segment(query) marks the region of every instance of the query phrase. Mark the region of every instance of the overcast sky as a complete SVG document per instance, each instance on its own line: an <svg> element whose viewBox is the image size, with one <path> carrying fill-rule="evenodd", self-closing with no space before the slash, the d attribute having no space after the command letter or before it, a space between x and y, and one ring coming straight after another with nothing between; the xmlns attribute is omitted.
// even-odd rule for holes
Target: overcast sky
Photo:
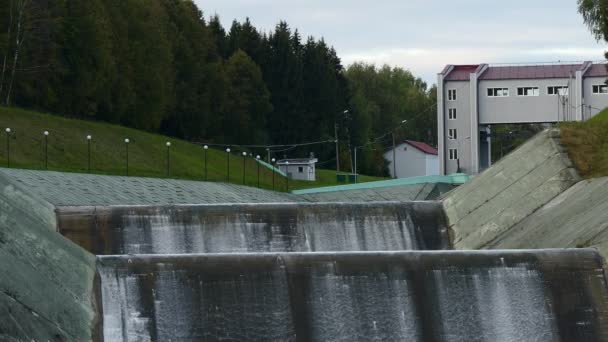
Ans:
<svg viewBox="0 0 608 342"><path fill-rule="evenodd" d="M377 0L373 1L355 0L195 0L206 16L218 13L227 29L234 18L241 20L248 17L255 26L269 32L282 19L306 36L324 37L327 42L335 47L345 66L355 61L361 61L405 67L431 84L436 82L436 75L447 64L503 63L602 60L606 45L597 43L587 29L577 11L576 0L511 0L507 1L481 0Z"/></svg>

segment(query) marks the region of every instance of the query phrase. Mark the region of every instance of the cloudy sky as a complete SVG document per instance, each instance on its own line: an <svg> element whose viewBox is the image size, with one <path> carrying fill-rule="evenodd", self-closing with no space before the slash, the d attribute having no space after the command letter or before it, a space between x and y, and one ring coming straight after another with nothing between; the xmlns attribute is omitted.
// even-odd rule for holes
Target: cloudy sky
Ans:
<svg viewBox="0 0 608 342"><path fill-rule="evenodd" d="M219 14L225 27L229 27L233 19L242 20L247 17L259 28L269 32L279 20L285 20L305 36L323 37L336 48L345 65L359 61L405 67L430 83L434 83L438 72L447 64L539 62L594 60L602 60L606 45L597 43L587 29L577 11L576 0L512 0L506 1L480 0L242 0L195 0L207 17L215 13Z"/></svg>

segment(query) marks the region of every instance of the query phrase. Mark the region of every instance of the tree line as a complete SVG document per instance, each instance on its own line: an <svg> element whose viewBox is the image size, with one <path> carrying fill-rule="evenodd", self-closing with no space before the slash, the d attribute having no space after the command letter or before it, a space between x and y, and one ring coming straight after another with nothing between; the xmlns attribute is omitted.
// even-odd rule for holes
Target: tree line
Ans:
<svg viewBox="0 0 608 342"><path fill-rule="evenodd" d="M403 120L409 120L403 128L395 130L397 139L406 138L434 143L436 115L434 90L406 70L358 63L345 68L333 47L321 39L305 37L282 21L270 32L264 32L253 26L249 20L233 22L230 28L223 27L218 16L207 18L191 0L4 0L0 4L0 103L49 112L59 115L110 122L190 140L231 144L290 144L333 139L336 127L341 143L340 163L350 170L354 146L366 146L358 151L360 170L371 175L383 175L387 172L382 153L391 143L386 137L375 139L399 126ZM329 168L335 166L335 152L331 143L282 151L278 157L302 157L313 151Z"/></svg>

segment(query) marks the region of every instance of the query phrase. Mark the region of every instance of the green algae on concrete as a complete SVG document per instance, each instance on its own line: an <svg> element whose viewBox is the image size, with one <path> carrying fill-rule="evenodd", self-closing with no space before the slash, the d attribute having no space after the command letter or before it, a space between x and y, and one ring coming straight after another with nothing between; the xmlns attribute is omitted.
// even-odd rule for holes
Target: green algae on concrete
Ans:
<svg viewBox="0 0 608 342"><path fill-rule="evenodd" d="M530 248L563 247L577 248L586 247L597 248L604 257L608 256L608 177L581 181L552 200L537 211L520 222L511 229L508 234L498 237L484 247L494 249L517 248Z"/></svg>
<svg viewBox="0 0 608 342"><path fill-rule="evenodd" d="M124 205L157 205L190 204L259 203L265 203L299 201L296 196L288 194L231 184L167 179L98 175L44 171L25 170L0 168L0 173L22 185L34 194L56 206Z"/></svg>
<svg viewBox="0 0 608 342"><path fill-rule="evenodd" d="M36 195L23 190L20 185L0 173L0 275L0 340L35 341L91 341L97 318L93 294L95 267L95 257L81 248L70 242L55 231L55 221L52 217L52 205Z"/></svg>
<svg viewBox="0 0 608 342"><path fill-rule="evenodd" d="M558 130L553 129L544 131L468 183L447 194L443 201L445 212L448 217L453 239L454 247L458 249L479 249L510 230L515 225L530 215L580 180L580 178L559 142L560 135Z"/></svg>

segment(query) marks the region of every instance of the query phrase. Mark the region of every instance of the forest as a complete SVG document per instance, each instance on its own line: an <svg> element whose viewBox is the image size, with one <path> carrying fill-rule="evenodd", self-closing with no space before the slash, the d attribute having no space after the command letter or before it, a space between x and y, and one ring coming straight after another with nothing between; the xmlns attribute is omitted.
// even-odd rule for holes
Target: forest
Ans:
<svg viewBox="0 0 608 342"><path fill-rule="evenodd" d="M436 91L406 69L360 63L344 66L333 47L322 38L304 37L286 22L279 22L271 33L258 30L248 19L223 28L218 15L208 17L191 0L5 0L0 3L0 104L36 110L69 117L114 123L197 142L231 145L289 145L319 142L323 143L271 151L278 157L304 157L313 152L321 161L319 168L333 168L336 163L333 141L336 130L340 141L340 163L346 171L352 168L352 149L359 147L359 172L372 175L386 175L387 169L382 154L391 144L393 131L397 140L410 139L436 144Z"/></svg>

